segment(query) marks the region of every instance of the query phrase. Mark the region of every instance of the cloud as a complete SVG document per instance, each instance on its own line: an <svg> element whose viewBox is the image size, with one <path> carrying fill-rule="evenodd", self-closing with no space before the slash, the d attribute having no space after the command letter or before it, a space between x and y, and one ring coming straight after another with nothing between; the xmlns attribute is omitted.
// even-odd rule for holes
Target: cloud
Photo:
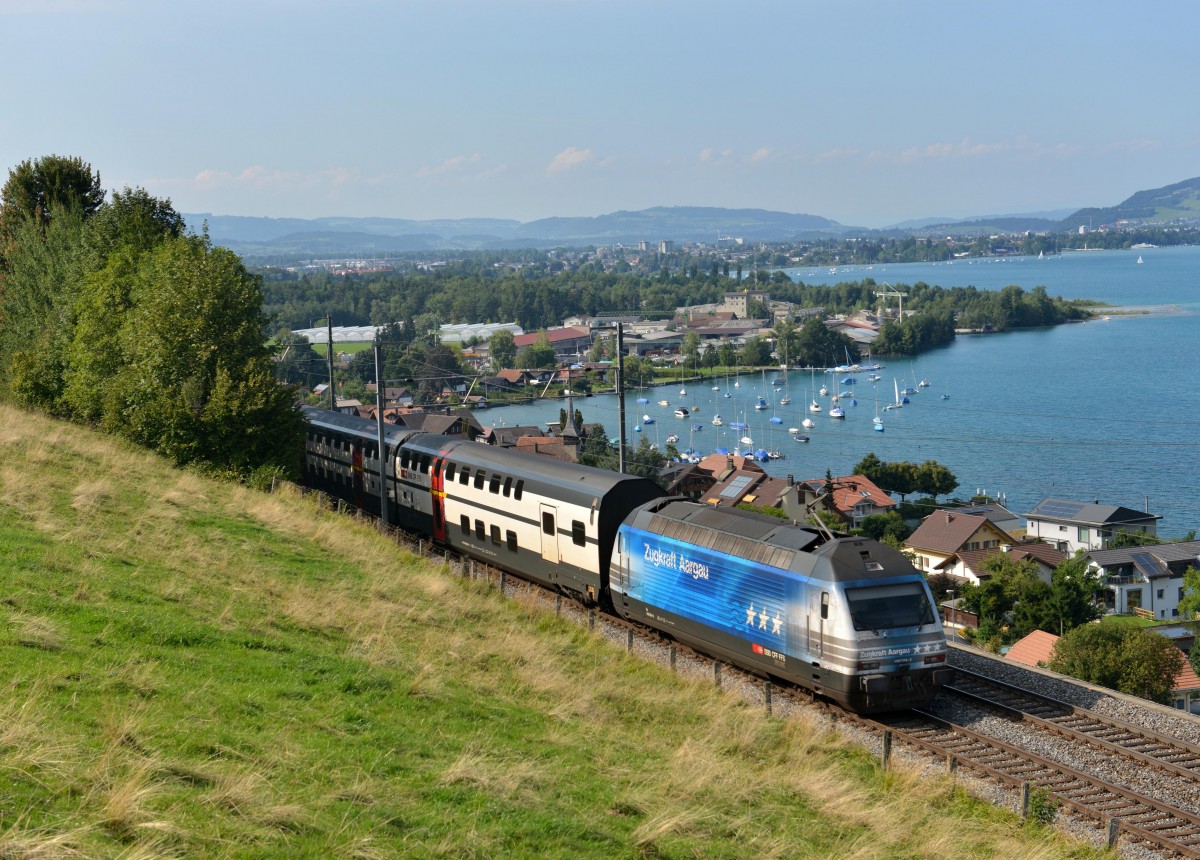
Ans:
<svg viewBox="0 0 1200 860"><path fill-rule="evenodd" d="M570 170L595 160L595 156L590 149L579 149L573 146L569 146L556 155L546 167L545 172L552 175Z"/></svg>
<svg viewBox="0 0 1200 860"><path fill-rule="evenodd" d="M1119 141L1114 141L1102 146L1097 150L1101 154L1109 154L1113 153L1124 154L1141 154L1159 150L1162 146L1161 141L1143 138Z"/></svg>
<svg viewBox="0 0 1200 860"><path fill-rule="evenodd" d="M734 153L733 149L729 148L718 150L709 147L701 150L698 157L701 163L714 164L719 164L724 163L731 159Z"/></svg>
<svg viewBox="0 0 1200 860"><path fill-rule="evenodd" d="M469 165L481 163L482 157L478 152L470 156L457 155L446 159L440 164L434 167L422 166L416 173L417 178L423 178L436 175L458 172Z"/></svg>
<svg viewBox="0 0 1200 860"><path fill-rule="evenodd" d="M770 157L771 152L768 148L762 147L757 150L750 155L748 160L752 163L757 163L765 160Z"/></svg>
<svg viewBox="0 0 1200 860"><path fill-rule="evenodd" d="M862 150L851 148L842 148L836 147L817 154L814 158L817 163L854 158L862 155Z"/></svg>
<svg viewBox="0 0 1200 860"><path fill-rule="evenodd" d="M200 190L209 190L227 185L232 178L229 172L212 169L205 169L195 176L192 183L194 187Z"/></svg>

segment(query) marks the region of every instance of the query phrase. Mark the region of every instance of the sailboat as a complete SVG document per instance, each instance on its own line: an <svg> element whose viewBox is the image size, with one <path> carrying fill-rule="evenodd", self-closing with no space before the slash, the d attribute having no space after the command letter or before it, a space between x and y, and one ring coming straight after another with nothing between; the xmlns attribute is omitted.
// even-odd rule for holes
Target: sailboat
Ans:
<svg viewBox="0 0 1200 860"><path fill-rule="evenodd" d="M881 418L879 414L878 399L878 394L876 390L876 404L875 414L873 420L873 429L878 432L884 432L884 426Z"/></svg>
<svg viewBox="0 0 1200 860"><path fill-rule="evenodd" d="M1143 259L1141 255L1140 254L1137 260L1137 264L1143 264Z"/></svg>
<svg viewBox="0 0 1200 860"><path fill-rule="evenodd" d="M901 401L900 393L897 380L894 377L895 402L884 407L884 411L901 408L903 404Z"/></svg>

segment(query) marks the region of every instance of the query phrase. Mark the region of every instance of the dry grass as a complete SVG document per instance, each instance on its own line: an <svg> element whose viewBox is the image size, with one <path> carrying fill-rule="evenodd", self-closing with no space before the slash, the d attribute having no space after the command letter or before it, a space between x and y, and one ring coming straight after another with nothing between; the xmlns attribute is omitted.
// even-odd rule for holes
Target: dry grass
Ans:
<svg viewBox="0 0 1200 860"><path fill-rule="evenodd" d="M712 689L640 662L524 599L504 601L483 583L461 580L391 544L368 525L332 514L287 488L268 496L167 469L143 452L107 438L0 408L0 510L29 569L20 577L0 570L0 702L0 769L18 794L0 799L9 828L0 834L0 857L319 856L353 857L652 856L920 858L1057 860L1073 854L1070 846L1027 835L1012 818L961 803L947 782L898 771L883 777L842 739L807 721L773 719ZM937 809L942 798L970 812L945 819Z"/></svg>

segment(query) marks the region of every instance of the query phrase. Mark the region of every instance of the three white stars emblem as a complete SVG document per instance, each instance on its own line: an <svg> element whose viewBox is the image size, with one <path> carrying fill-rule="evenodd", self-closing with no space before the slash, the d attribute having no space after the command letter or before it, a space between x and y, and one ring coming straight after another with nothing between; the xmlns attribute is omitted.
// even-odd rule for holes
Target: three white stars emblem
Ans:
<svg viewBox="0 0 1200 860"><path fill-rule="evenodd" d="M757 629L768 630L768 622L770 622L770 632L773 634L781 634L782 620L778 611L776 611L773 618L768 614L765 604L759 611L755 610L754 604L750 604L746 611L746 624ZM757 619L757 626L755 623Z"/></svg>

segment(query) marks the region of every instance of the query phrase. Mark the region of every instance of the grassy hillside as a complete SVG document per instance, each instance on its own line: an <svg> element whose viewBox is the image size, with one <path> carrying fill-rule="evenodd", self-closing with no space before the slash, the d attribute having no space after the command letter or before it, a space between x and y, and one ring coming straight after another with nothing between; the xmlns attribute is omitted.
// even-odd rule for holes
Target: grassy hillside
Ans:
<svg viewBox="0 0 1200 860"><path fill-rule="evenodd" d="M772 719L705 684L688 682L624 654L586 631L397 550L371 529L285 493L269 496L196 478L117 441L0 406L0 857L385 857L1050 858L1099 856L965 797L946 783L901 772L881 776L870 757L803 721Z"/></svg>

